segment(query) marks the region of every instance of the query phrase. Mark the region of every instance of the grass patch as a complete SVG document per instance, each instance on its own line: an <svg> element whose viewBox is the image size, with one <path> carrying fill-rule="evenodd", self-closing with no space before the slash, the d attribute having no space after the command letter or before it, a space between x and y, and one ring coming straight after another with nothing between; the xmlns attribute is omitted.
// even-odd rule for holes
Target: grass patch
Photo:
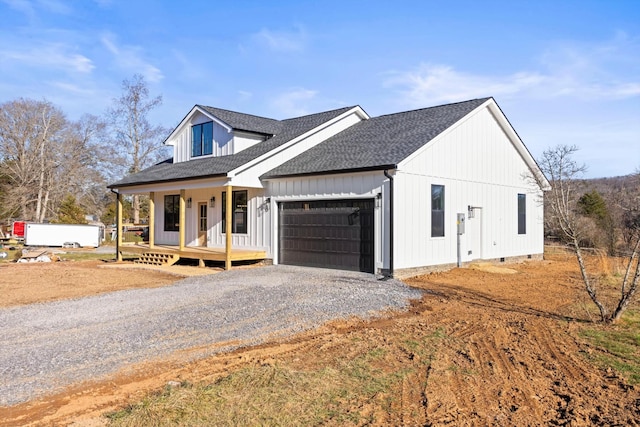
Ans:
<svg viewBox="0 0 640 427"><path fill-rule="evenodd" d="M362 414L344 409L356 408L389 391L398 378L372 366L369 360L369 354L335 368L331 367L307 372L279 366L261 366L243 369L208 385L196 385L186 384L178 388L167 387L161 392L125 409L107 415L111 425L125 426L152 425L156 426L237 425L314 425L328 423L338 425L367 423Z"/></svg>
<svg viewBox="0 0 640 427"><path fill-rule="evenodd" d="M114 259L114 254L97 253L93 252L77 251L69 251L71 252L61 253L58 255L61 260L70 261L82 261L97 260L101 260L105 261Z"/></svg>
<svg viewBox="0 0 640 427"><path fill-rule="evenodd" d="M613 369L625 377L633 384L640 384L640 309L629 309L618 324L609 326L601 325L583 329L580 333L581 337L587 340L594 350L587 357L601 367Z"/></svg>
<svg viewBox="0 0 640 427"><path fill-rule="evenodd" d="M91 251L87 251L81 250L56 253L60 251L60 248L43 248L42 250L53 253L62 260L67 261L77 261L100 260L106 261L114 259L115 254L103 253L98 253ZM6 247L0 250L0 252L7 252L7 257L3 259L0 259L0 263L8 263L17 261L22 255L23 248L12 246L16 249L9 249Z"/></svg>
<svg viewBox="0 0 640 427"><path fill-rule="evenodd" d="M287 363L247 367L231 373L211 384L184 384L179 387L168 387L136 404L106 415L111 426L134 426L143 425L166 426L226 426L233 425L256 426L359 425L384 425L390 420L382 418L402 405L402 384L408 379L425 381L425 368L435 355L438 342L447 337L442 330L432 331L424 330L423 333L402 335L390 339L383 344L374 344L368 339L353 340L348 354L318 362L317 368L296 369Z"/></svg>

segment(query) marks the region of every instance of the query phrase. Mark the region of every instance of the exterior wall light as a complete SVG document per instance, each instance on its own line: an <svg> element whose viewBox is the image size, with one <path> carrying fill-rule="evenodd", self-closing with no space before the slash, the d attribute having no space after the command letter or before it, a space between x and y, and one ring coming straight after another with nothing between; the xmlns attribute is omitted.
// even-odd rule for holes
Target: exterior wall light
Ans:
<svg viewBox="0 0 640 427"><path fill-rule="evenodd" d="M216 207L215 206L215 196L212 196L209 201L209 206L212 208Z"/></svg>
<svg viewBox="0 0 640 427"><path fill-rule="evenodd" d="M189 210L192 206L192 199L190 196L189 198L187 198L186 202L186 206Z"/></svg>

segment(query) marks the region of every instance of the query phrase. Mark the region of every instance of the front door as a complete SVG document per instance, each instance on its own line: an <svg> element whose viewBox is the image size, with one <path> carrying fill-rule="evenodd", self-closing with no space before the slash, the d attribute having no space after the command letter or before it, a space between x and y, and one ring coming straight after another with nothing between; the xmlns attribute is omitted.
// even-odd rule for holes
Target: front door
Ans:
<svg viewBox="0 0 640 427"><path fill-rule="evenodd" d="M198 245L207 247L207 238L208 222L207 220L208 206L206 202L198 203Z"/></svg>

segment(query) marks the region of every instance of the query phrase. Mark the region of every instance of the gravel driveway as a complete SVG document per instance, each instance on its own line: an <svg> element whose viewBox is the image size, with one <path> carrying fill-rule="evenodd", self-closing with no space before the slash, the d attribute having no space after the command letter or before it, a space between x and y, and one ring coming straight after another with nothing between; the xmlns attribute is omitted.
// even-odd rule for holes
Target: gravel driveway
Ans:
<svg viewBox="0 0 640 427"><path fill-rule="evenodd" d="M210 354L256 344L316 327L329 320L353 316L370 317L380 310L405 307L409 299L420 298L421 292L394 280L380 281L370 274L284 266L271 266L260 268L228 271L214 275L188 278L168 287L121 291L99 296L18 307L0 310L0 406L9 406L60 390L73 383L105 377L130 364L166 357L178 350L221 343L211 347Z"/></svg>

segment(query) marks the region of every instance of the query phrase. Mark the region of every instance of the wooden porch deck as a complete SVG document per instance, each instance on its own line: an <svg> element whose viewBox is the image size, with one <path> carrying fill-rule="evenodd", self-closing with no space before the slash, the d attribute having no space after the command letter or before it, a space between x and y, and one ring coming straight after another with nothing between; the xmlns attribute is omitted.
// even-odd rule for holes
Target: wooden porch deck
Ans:
<svg viewBox="0 0 640 427"><path fill-rule="evenodd" d="M182 250L177 246L155 244L151 249L147 243L123 243L120 248L120 252L126 252L140 254L150 252L164 254L177 255L181 258L194 259L198 260L202 263L204 261L220 261L225 262L226 256L224 248L216 248L187 246ZM245 261L262 260L266 258L266 251L262 251L239 249L231 249L231 261Z"/></svg>

